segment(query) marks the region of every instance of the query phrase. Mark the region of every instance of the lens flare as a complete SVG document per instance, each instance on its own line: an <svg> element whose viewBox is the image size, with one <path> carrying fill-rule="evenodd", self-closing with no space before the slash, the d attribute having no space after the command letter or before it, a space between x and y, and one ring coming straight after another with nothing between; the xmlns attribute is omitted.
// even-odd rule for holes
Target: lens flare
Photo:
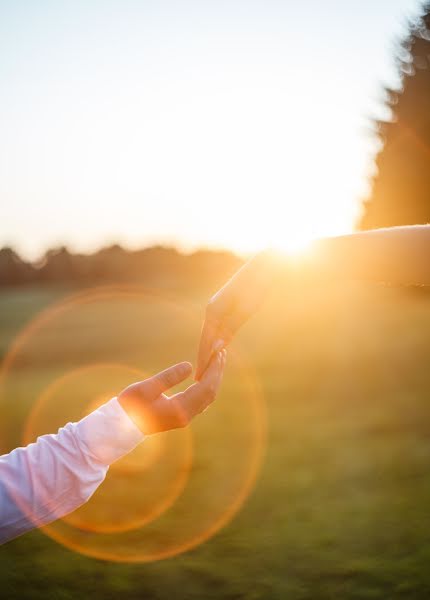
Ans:
<svg viewBox="0 0 430 600"><path fill-rule="evenodd" d="M249 495L256 481L264 452L266 425L264 403L258 379L246 364L236 345L229 353L229 362L223 387L215 404L188 428L148 437L136 450L113 465L106 480L84 507L42 528L47 535L67 547L88 556L117 562L148 562L173 556L201 544L229 522ZM70 420L77 420L133 382L194 354L200 328L200 312L194 307L139 286L118 286L92 289L67 298L53 305L34 318L14 340L3 363L0 379L2 386L2 412L7 413L9 402L23 409L16 424L21 427L23 441L27 443L42 433L52 433ZM145 374L136 366L145 364Z"/></svg>
<svg viewBox="0 0 430 600"><path fill-rule="evenodd" d="M111 471L93 499L74 512L64 517L63 521L82 530L109 533L127 531L144 525L157 517L173 503L185 485L192 464L192 442L189 430L184 429L177 432L149 437L133 451L114 464ZM54 381L35 402L24 428L23 445L31 443L40 435L58 430L73 413L72 420L77 421L117 394L118 386L124 387L124 383L144 379L145 374L135 369L115 364L99 364L74 370ZM138 503L127 501L141 487L145 492ZM28 507L21 507L30 516Z"/></svg>

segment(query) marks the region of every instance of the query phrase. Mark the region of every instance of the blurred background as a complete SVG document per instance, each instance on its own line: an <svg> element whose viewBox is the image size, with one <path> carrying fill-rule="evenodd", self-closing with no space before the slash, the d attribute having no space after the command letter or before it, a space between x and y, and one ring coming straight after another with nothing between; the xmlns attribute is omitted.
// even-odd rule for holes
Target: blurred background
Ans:
<svg viewBox="0 0 430 600"><path fill-rule="evenodd" d="M376 227L430 222L430 5L412 0L298 2L273 0L52 2L0 1L0 411L0 450L6 452L85 414L129 383L181 359L194 361L206 300L253 253L268 246L294 252L314 238ZM430 429L428 349L430 300L427 289L345 282L303 282L300 286L282 283L262 310L233 342L225 380L218 402L186 431L154 436L111 470L105 483L86 506L59 523L14 541L0 548L0 596L7 598L252 598L427 598L430 593Z"/></svg>

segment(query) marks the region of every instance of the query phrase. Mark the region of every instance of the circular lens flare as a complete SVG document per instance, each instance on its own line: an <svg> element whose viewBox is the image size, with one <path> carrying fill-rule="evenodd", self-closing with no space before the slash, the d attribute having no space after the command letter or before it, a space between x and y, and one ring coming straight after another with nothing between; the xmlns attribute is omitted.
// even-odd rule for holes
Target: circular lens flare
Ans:
<svg viewBox="0 0 430 600"><path fill-rule="evenodd" d="M109 533L125 531L144 525L157 517L170 506L181 492L186 482L192 462L192 441L189 429L148 437L132 451L114 464L106 479L91 500L72 513L63 517L63 521L82 530ZM74 370L56 380L43 392L34 405L26 423L23 436L23 445L27 445L44 433L57 431L67 419L77 421L117 394L128 382L145 379L143 372L121 365L111 364L99 364ZM138 502L129 502L141 486L145 491Z"/></svg>
<svg viewBox="0 0 430 600"><path fill-rule="evenodd" d="M171 557L201 544L229 522L249 495L257 478L265 446L265 415L263 398L258 380L237 351L229 350L229 362L223 387L214 406L194 421L191 427L147 438L136 451L114 464L106 480L86 505L75 512L44 527L45 533L62 544L83 554L100 559L122 562L146 562ZM2 409L12 411L6 399L27 409L20 422L27 442L39 434L51 432L71 420L80 418L136 379L144 377L140 370L128 365L142 365L151 374L185 358L183 349L193 352L200 330L200 310L136 285L98 288L80 293L60 301L42 312L15 338L4 361L0 375L3 391ZM151 482L159 481L156 495ZM35 404L28 403L31 396L38 398ZM19 386L26 379L24 392Z"/></svg>

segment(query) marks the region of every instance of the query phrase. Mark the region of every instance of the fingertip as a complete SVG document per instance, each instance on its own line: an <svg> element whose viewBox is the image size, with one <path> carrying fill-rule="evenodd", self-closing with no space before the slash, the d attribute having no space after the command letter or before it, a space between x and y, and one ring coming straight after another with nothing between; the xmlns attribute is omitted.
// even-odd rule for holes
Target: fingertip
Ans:
<svg viewBox="0 0 430 600"><path fill-rule="evenodd" d="M191 374L193 368L192 364L188 361L184 361L178 365L179 369L185 374L186 373Z"/></svg>
<svg viewBox="0 0 430 600"><path fill-rule="evenodd" d="M226 353L225 349L224 349L219 352L219 360L221 365L223 366L225 363L226 357Z"/></svg>
<svg viewBox="0 0 430 600"><path fill-rule="evenodd" d="M193 371L193 367L191 363L187 361L184 361L178 365L179 376L183 379L187 379L192 373Z"/></svg>
<svg viewBox="0 0 430 600"><path fill-rule="evenodd" d="M225 346L225 341L222 339L217 339L214 343L212 347L212 351L213 353L217 353L221 351Z"/></svg>

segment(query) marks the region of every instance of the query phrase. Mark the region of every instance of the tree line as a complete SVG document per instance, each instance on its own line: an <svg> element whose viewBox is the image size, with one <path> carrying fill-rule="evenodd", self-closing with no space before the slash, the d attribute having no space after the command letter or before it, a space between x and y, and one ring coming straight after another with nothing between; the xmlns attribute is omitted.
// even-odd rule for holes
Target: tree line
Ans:
<svg viewBox="0 0 430 600"><path fill-rule="evenodd" d="M186 255L171 247L155 246L132 251L127 250L119 245L113 245L101 249L91 254L72 253L65 247L49 250L40 261L34 263L23 260L11 247L0 248L0 286L9 286L31 284L54 284L91 285L128 282L141 283L151 287L172 287L213 285L213 281L222 281L236 270L242 262L240 258L229 252L201 250Z"/></svg>

